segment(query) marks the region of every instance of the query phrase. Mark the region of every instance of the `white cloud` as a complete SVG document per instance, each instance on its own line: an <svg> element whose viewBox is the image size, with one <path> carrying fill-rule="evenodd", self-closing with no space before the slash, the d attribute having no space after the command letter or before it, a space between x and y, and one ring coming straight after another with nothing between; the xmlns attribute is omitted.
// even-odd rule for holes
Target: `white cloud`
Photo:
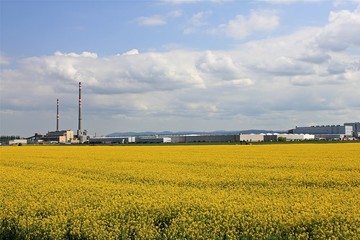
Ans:
<svg viewBox="0 0 360 240"><path fill-rule="evenodd" d="M207 51L199 57L196 63L196 67L199 73L204 76L205 79L211 80L216 83L219 81L233 81L233 80L246 77L242 71L243 70L241 64L235 64L231 56L228 55L228 53L215 53L211 51Z"/></svg>
<svg viewBox="0 0 360 240"><path fill-rule="evenodd" d="M352 11L344 10L336 12L331 12L329 16L329 24L322 29L319 33L317 37L317 41L320 47L328 49L335 51L340 51L352 46L360 47L360 33L359 35L360 27L360 9L356 9L358 10Z"/></svg>
<svg viewBox="0 0 360 240"><path fill-rule="evenodd" d="M138 55L139 53L140 52L136 49L132 49L122 54L119 54L124 56L127 55ZM119 56L118 54L117 56Z"/></svg>
<svg viewBox="0 0 360 240"><path fill-rule="evenodd" d="M181 17L183 13L182 12L181 10L175 10L170 12L166 15L169 17L176 18Z"/></svg>
<svg viewBox="0 0 360 240"><path fill-rule="evenodd" d="M10 64L10 60L6 57L0 54L0 65L6 65Z"/></svg>
<svg viewBox="0 0 360 240"><path fill-rule="evenodd" d="M258 11L253 11L247 16L241 15L237 15L234 19L230 20L227 24L222 24L212 31L214 33L221 34L225 33L229 37L240 39L243 39L255 33L260 32L268 32L272 31L278 27L279 23L279 18L274 11L264 10L260 10Z"/></svg>
<svg viewBox="0 0 360 240"><path fill-rule="evenodd" d="M145 26L159 26L167 24L168 19L171 18L177 18L183 15L181 10L173 10L175 11L171 11L166 14L162 15L143 16L137 18L136 21L138 25Z"/></svg>
<svg viewBox="0 0 360 240"><path fill-rule="evenodd" d="M207 25L207 18L213 13L210 11L204 12L202 11L195 14L187 21L187 25L184 31L185 34L189 34L197 31L198 29Z"/></svg>
<svg viewBox="0 0 360 240"><path fill-rule="evenodd" d="M73 57L77 58L82 57L97 58L98 57L96 53L86 52L82 52L81 54L73 53L74 52L70 53L63 53L59 51L58 51L53 55L58 56Z"/></svg>
<svg viewBox="0 0 360 240"><path fill-rule="evenodd" d="M170 4L182 4L195 3L203 1L204 0L161 0L161 2L162 2Z"/></svg>
<svg viewBox="0 0 360 240"><path fill-rule="evenodd" d="M325 1L323 0L259 0L257 1L264 2L274 4L291 4L299 2L309 3L318 2Z"/></svg>
<svg viewBox="0 0 360 240"><path fill-rule="evenodd" d="M360 4L360 0L333 0L333 5L337 7L344 5L351 4Z"/></svg>
<svg viewBox="0 0 360 240"><path fill-rule="evenodd" d="M160 15L154 15L152 16L148 16L146 17L144 16L137 18L136 22L140 25L147 26L156 26L165 25L166 23L166 18Z"/></svg>
<svg viewBox="0 0 360 240"><path fill-rule="evenodd" d="M161 2L169 4L174 4L178 5L183 4L191 4L204 2L221 3L230 2L234 0L160 0Z"/></svg>

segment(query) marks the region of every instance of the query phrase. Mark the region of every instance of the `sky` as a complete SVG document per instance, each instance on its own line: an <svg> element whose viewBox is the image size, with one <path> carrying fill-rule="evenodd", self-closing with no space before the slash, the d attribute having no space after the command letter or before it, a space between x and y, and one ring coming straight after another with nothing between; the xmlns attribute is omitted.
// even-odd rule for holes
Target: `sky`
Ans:
<svg viewBox="0 0 360 240"><path fill-rule="evenodd" d="M56 129L56 99L60 101L60 128L77 130L78 82L83 82L83 127L91 135L104 135L115 132L139 131L201 131L258 129L285 130L300 126L332 124L360 121L360 0L159 0L155 1L137 0L91 0L64 1L50 0L0 0L0 135L18 135L26 137L38 133L45 133Z"/></svg>

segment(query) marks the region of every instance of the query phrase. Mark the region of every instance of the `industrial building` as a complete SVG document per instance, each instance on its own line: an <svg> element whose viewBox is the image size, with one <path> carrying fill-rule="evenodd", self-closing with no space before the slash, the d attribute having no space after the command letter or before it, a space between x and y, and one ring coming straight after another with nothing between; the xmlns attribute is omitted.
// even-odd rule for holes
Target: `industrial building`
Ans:
<svg viewBox="0 0 360 240"><path fill-rule="evenodd" d="M360 136L360 122L357 122L353 123L345 123L344 126L351 126L352 128L353 133L353 137L359 138Z"/></svg>
<svg viewBox="0 0 360 240"><path fill-rule="evenodd" d="M174 143L217 143L224 142L230 143L239 142L239 135L199 135L196 134L192 135L176 135L168 136L171 138L171 142Z"/></svg>
<svg viewBox="0 0 360 240"><path fill-rule="evenodd" d="M296 141L313 140L316 136L309 134L286 134L271 133L267 134L240 134L218 135L208 135L204 134L200 135L195 134L189 135L180 135L158 136L151 136L129 137L98 137L90 138L89 141L90 144L129 144L133 143L140 144L165 143L222 143L261 142L274 142L278 141L280 137L284 138L287 141Z"/></svg>
<svg viewBox="0 0 360 240"><path fill-rule="evenodd" d="M60 117L59 110L59 100L58 98L56 104L57 102L56 121L56 131L49 131L47 134L43 135L36 134L33 136L28 138L28 141L32 143L84 143L89 140L88 139L87 135L87 131L82 129L82 85L80 81L79 84L79 89L78 112L78 128L77 133L75 136L72 130L59 130L59 121Z"/></svg>
<svg viewBox="0 0 360 240"><path fill-rule="evenodd" d="M69 143L74 139L74 135L72 130L62 130L60 131L53 131L49 132L44 136L41 139L45 142L56 143Z"/></svg>
<svg viewBox="0 0 360 240"><path fill-rule="evenodd" d="M274 142L279 141L279 138L283 138L287 141L297 141L314 140L315 136L310 134L286 134L272 133L269 133L265 134L240 134L240 141L251 142L263 142L261 141L268 142Z"/></svg>
<svg viewBox="0 0 360 240"><path fill-rule="evenodd" d="M125 144L132 143L141 144L164 143L211 143L230 142L234 143L235 142L239 142L239 135L171 135L169 136L150 136L128 137L98 137L90 138L89 141L90 144Z"/></svg>
<svg viewBox="0 0 360 240"><path fill-rule="evenodd" d="M149 136L142 136L140 137L97 137L89 138L89 143L92 144L129 144L133 143L142 144L163 143L171 143L171 138L169 137Z"/></svg>
<svg viewBox="0 0 360 240"><path fill-rule="evenodd" d="M122 144L135 143L135 137L92 137L94 138L90 138L89 141L90 144Z"/></svg>
<svg viewBox="0 0 360 240"><path fill-rule="evenodd" d="M264 141L264 138L265 134L240 134L239 139L239 141L244 142L260 142Z"/></svg>
<svg viewBox="0 0 360 240"><path fill-rule="evenodd" d="M297 127L294 129L289 130L289 133L300 134L314 134L316 139L343 139L351 137L355 137L359 136L359 133L357 132L359 128L359 123L346 123L348 124L340 125L325 125L319 126L301 127Z"/></svg>
<svg viewBox="0 0 360 240"><path fill-rule="evenodd" d="M277 134L277 138L281 138L280 137L284 138L288 141L298 141L313 140L315 139L315 135L311 134Z"/></svg>
<svg viewBox="0 0 360 240"><path fill-rule="evenodd" d="M27 144L27 139L12 139L14 140L9 140L8 144L11 145L22 145Z"/></svg>
<svg viewBox="0 0 360 240"><path fill-rule="evenodd" d="M145 144L152 143L171 143L171 138L169 137L150 136L145 136L143 137L135 137L135 143Z"/></svg>

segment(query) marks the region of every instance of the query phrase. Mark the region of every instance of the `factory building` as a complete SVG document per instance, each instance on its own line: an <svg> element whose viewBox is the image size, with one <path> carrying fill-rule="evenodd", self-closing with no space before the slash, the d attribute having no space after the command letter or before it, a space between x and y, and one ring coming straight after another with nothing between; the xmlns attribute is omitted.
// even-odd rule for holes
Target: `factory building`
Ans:
<svg viewBox="0 0 360 240"><path fill-rule="evenodd" d="M311 134L277 134L277 138L281 137L286 139L288 141L298 141L313 140L315 139L315 135Z"/></svg>
<svg viewBox="0 0 360 240"><path fill-rule="evenodd" d="M360 122L357 122L353 123L345 123L344 126L351 126L352 128L353 133L353 137L359 138L360 136Z"/></svg>
<svg viewBox="0 0 360 240"><path fill-rule="evenodd" d="M125 144L132 143L141 144L164 143L229 143L252 142L261 142L265 141L270 142L275 142L279 140L279 137L282 137L286 139L286 141L294 141L313 140L316 136L309 134L287 134L269 133L267 134L250 134L208 135L180 135L158 136L151 136L129 137L98 137L90 138L89 141L90 144Z"/></svg>
<svg viewBox="0 0 360 240"><path fill-rule="evenodd" d="M135 139L135 143L145 144L152 143L171 143L171 139L170 137L166 137L150 136L146 136L144 137L136 137Z"/></svg>
<svg viewBox="0 0 360 240"><path fill-rule="evenodd" d="M261 141L270 142L274 142L279 141L279 138L283 138L287 141L296 141L313 140L315 139L315 135L309 134L286 134L272 133L268 133L266 134L240 134L240 141L251 142L263 142Z"/></svg>
<svg viewBox="0 0 360 240"><path fill-rule="evenodd" d="M9 140L8 144L11 145L22 145L27 144L27 139L12 139L14 140Z"/></svg>
<svg viewBox="0 0 360 240"><path fill-rule="evenodd" d="M162 143L171 143L171 138L169 137L149 136L142 136L140 137L97 137L89 138L89 143L92 144L125 144L134 143L143 144Z"/></svg>
<svg viewBox="0 0 360 240"><path fill-rule="evenodd" d="M268 133L264 135L264 141L267 142L274 142L278 141L278 135L276 134L270 133Z"/></svg>
<svg viewBox="0 0 360 240"><path fill-rule="evenodd" d="M353 135L353 126L351 125L323 125L321 126L301 127L296 127L295 129L289 130L289 133L300 134L311 134L315 135L315 138L320 139L342 139L350 137L354 136Z"/></svg>
<svg viewBox="0 0 360 240"><path fill-rule="evenodd" d="M53 131L49 132L44 136L41 138L44 142L61 143L67 143L71 142L74 138L74 135L72 130L63 130L59 131Z"/></svg>
<svg viewBox="0 0 360 240"><path fill-rule="evenodd" d="M172 144L173 143L215 143L226 142L230 143L239 142L239 135L172 135L174 136L170 136Z"/></svg>
<svg viewBox="0 0 360 240"><path fill-rule="evenodd" d="M89 141L90 144L122 144L135 143L135 137L93 137L95 138L90 138Z"/></svg>
<svg viewBox="0 0 360 240"><path fill-rule="evenodd" d="M265 134L240 134L239 139L242 142L260 142L264 141L264 138Z"/></svg>

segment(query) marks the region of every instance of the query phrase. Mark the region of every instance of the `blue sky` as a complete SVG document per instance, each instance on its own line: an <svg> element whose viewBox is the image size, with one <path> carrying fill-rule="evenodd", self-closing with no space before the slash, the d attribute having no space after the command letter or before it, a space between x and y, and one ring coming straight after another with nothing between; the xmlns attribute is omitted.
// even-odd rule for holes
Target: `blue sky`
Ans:
<svg viewBox="0 0 360 240"><path fill-rule="evenodd" d="M30 135L35 132L44 133L55 128L55 99L60 98L61 114L61 128L76 130L77 92L77 82L82 80L84 88L84 126L92 134L102 135L117 131L134 131L227 130L257 128L274 129L287 129L296 126L315 124L341 124L345 122L360 120L360 104L356 97L360 88L360 9L358 0L256 0L242 1L220 0L207 1L195 0L121 1L64 1L0 0L0 82L0 134Z"/></svg>
<svg viewBox="0 0 360 240"><path fill-rule="evenodd" d="M291 32L304 26L321 26L327 22L328 15L333 6L329 1L321 1L313 3L301 2L294 4L275 4L259 1L188 1L182 4L163 1L88 1L84 0L74 1L24 1L2 1L2 18L2 52L11 56L30 56L42 54L51 54L55 51L74 52L91 51L103 56L126 51L130 48L135 48L145 51L151 50L164 51L171 45L197 49L214 50L230 48L235 44L247 40L287 33ZM264 9L275 12L282 21L282 25L273 32L261 32L250 36L246 39L222 38L218 36L209 37L207 31L227 22L238 15L248 16L249 12ZM162 21L151 23L151 19L158 18ZM196 15L198 15L197 23L191 23L195 21ZM193 28L191 34L185 31Z"/></svg>

